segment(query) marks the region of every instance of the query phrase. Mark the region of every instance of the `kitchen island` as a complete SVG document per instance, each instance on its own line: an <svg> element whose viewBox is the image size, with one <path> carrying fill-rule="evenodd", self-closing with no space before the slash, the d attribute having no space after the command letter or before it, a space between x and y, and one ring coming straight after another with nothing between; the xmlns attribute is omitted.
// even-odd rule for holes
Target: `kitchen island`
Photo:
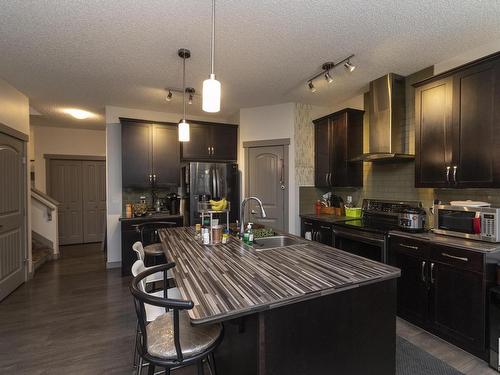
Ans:
<svg viewBox="0 0 500 375"><path fill-rule="evenodd" d="M296 244L258 251L233 237L227 245L203 246L194 239L194 228L183 228L162 229L160 234L167 259L176 263L173 274L182 297L193 301L195 306L188 312L193 325L223 322L225 331L224 340L216 352L218 374L260 375L301 374L395 374L395 349L396 279L400 274L399 269L353 255L330 247L291 236Z"/></svg>

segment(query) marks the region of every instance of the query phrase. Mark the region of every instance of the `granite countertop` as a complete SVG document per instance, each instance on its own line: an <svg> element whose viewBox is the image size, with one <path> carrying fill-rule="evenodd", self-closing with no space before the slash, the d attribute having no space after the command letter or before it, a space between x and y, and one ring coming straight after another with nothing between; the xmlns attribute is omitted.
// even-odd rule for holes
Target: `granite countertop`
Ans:
<svg viewBox="0 0 500 375"><path fill-rule="evenodd" d="M437 234L431 231L420 233L405 232L396 230L389 233L390 234L412 239L428 241L430 242L447 246L460 248L483 253L490 253L500 251L500 243L495 243L464 239L462 238Z"/></svg>
<svg viewBox="0 0 500 375"><path fill-rule="evenodd" d="M341 221L353 220L360 219L358 218L344 216L340 216L324 214L317 215L312 213L310 214L300 214L300 217L303 218L307 219L320 221L328 223L333 223Z"/></svg>
<svg viewBox="0 0 500 375"><path fill-rule="evenodd" d="M123 214L119 219L119 221L131 221L136 220L140 221L141 220L162 219L175 219L183 217L183 216L179 214L175 215L172 215L168 213L151 213L153 214L148 214L144 216L132 217L128 218Z"/></svg>
<svg viewBox="0 0 500 375"><path fill-rule="evenodd" d="M218 322L330 294L347 289L399 277L400 269L353 255L331 247L292 236L300 241L298 245L258 251L244 244L236 238L232 237L227 245L205 246L194 239L194 228L180 227L160 230L160 236L168 260L176 263L173 274L182 297L193 301L195 305L189 314L193 324Z"/></svg>

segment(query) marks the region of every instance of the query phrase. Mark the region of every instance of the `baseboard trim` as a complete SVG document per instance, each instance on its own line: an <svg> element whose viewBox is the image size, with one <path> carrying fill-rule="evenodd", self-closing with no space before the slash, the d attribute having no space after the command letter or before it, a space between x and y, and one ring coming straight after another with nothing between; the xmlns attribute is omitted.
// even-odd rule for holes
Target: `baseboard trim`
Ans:
<svg viewBox="0 0 500 375"><path fill-rule="evenodd" d="M117 261L119 262L107 262L106 264L106 268L108 269L121 268L121 261Z"/></svg>

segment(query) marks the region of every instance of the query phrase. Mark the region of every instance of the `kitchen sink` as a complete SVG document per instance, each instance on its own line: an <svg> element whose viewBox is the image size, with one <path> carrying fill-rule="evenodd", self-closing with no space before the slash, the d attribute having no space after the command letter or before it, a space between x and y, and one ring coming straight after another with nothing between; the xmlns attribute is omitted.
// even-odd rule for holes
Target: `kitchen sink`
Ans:
<svg viewBox="0 0 500 375"><path fill-rule="evenodd" d="M272 249L300 244L304 243L303 241L289 236L281 235L277 235L279 236L274 236L254 239L252 247L257 251Z"/></svg>

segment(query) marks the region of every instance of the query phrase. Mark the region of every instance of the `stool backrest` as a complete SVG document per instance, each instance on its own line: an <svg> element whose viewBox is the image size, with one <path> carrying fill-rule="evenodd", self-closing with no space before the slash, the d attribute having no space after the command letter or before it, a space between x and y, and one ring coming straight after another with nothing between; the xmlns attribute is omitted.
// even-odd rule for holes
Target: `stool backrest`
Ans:
<svg viewBox="0 0 500 375"><path fill-rule="evenodd" d="M141 285L148 276L158 272L166 272L171 268L175 267L175 263L169 263L153 267L149 267L135 276L131 284L130 289L134 299L135 308L141 332L141 343L138 343L138 348L141 353L147 353L147 343L148 337L146 327L148 323L145 308L145 304L157 306L172 310L173 320L173 339L177 357L173 362L181 362L183 358L180 341L179 324L179 312L182 310L188 310L193 308L194 304L192 301L178 300L156 297L146 293ZM136 270L140 269L139 260L134 263L138 263Z"/></svg>
<svg viewBox="0 0 500 375"><path fill-rule="evenodd" d="M134 243L132 247L133 251L136 252L137 258L139 260L145 261L145 255L143 245L140 241L138 241Z"/></svg>
<svg viewBox="0 0 500 375"><path fill-rule="evenodd" d="M139 259L134 262L131 269L132 275L135 277L139 275L142 272L146 271L147 269L145 266L143 261ZM146 292L145 284L145 280L143 279L138 285L143 292Z"/></svg>
<svg viewBox="0 0 500 375"><path fill-rule="evenodd" d="M140 232L142 245L145 246L152 244L161 242L158 234L158 230L164 228L169 228L177 226L176 222L160 221L155 222L150 222L139 224L136 229Z"/></svg>

